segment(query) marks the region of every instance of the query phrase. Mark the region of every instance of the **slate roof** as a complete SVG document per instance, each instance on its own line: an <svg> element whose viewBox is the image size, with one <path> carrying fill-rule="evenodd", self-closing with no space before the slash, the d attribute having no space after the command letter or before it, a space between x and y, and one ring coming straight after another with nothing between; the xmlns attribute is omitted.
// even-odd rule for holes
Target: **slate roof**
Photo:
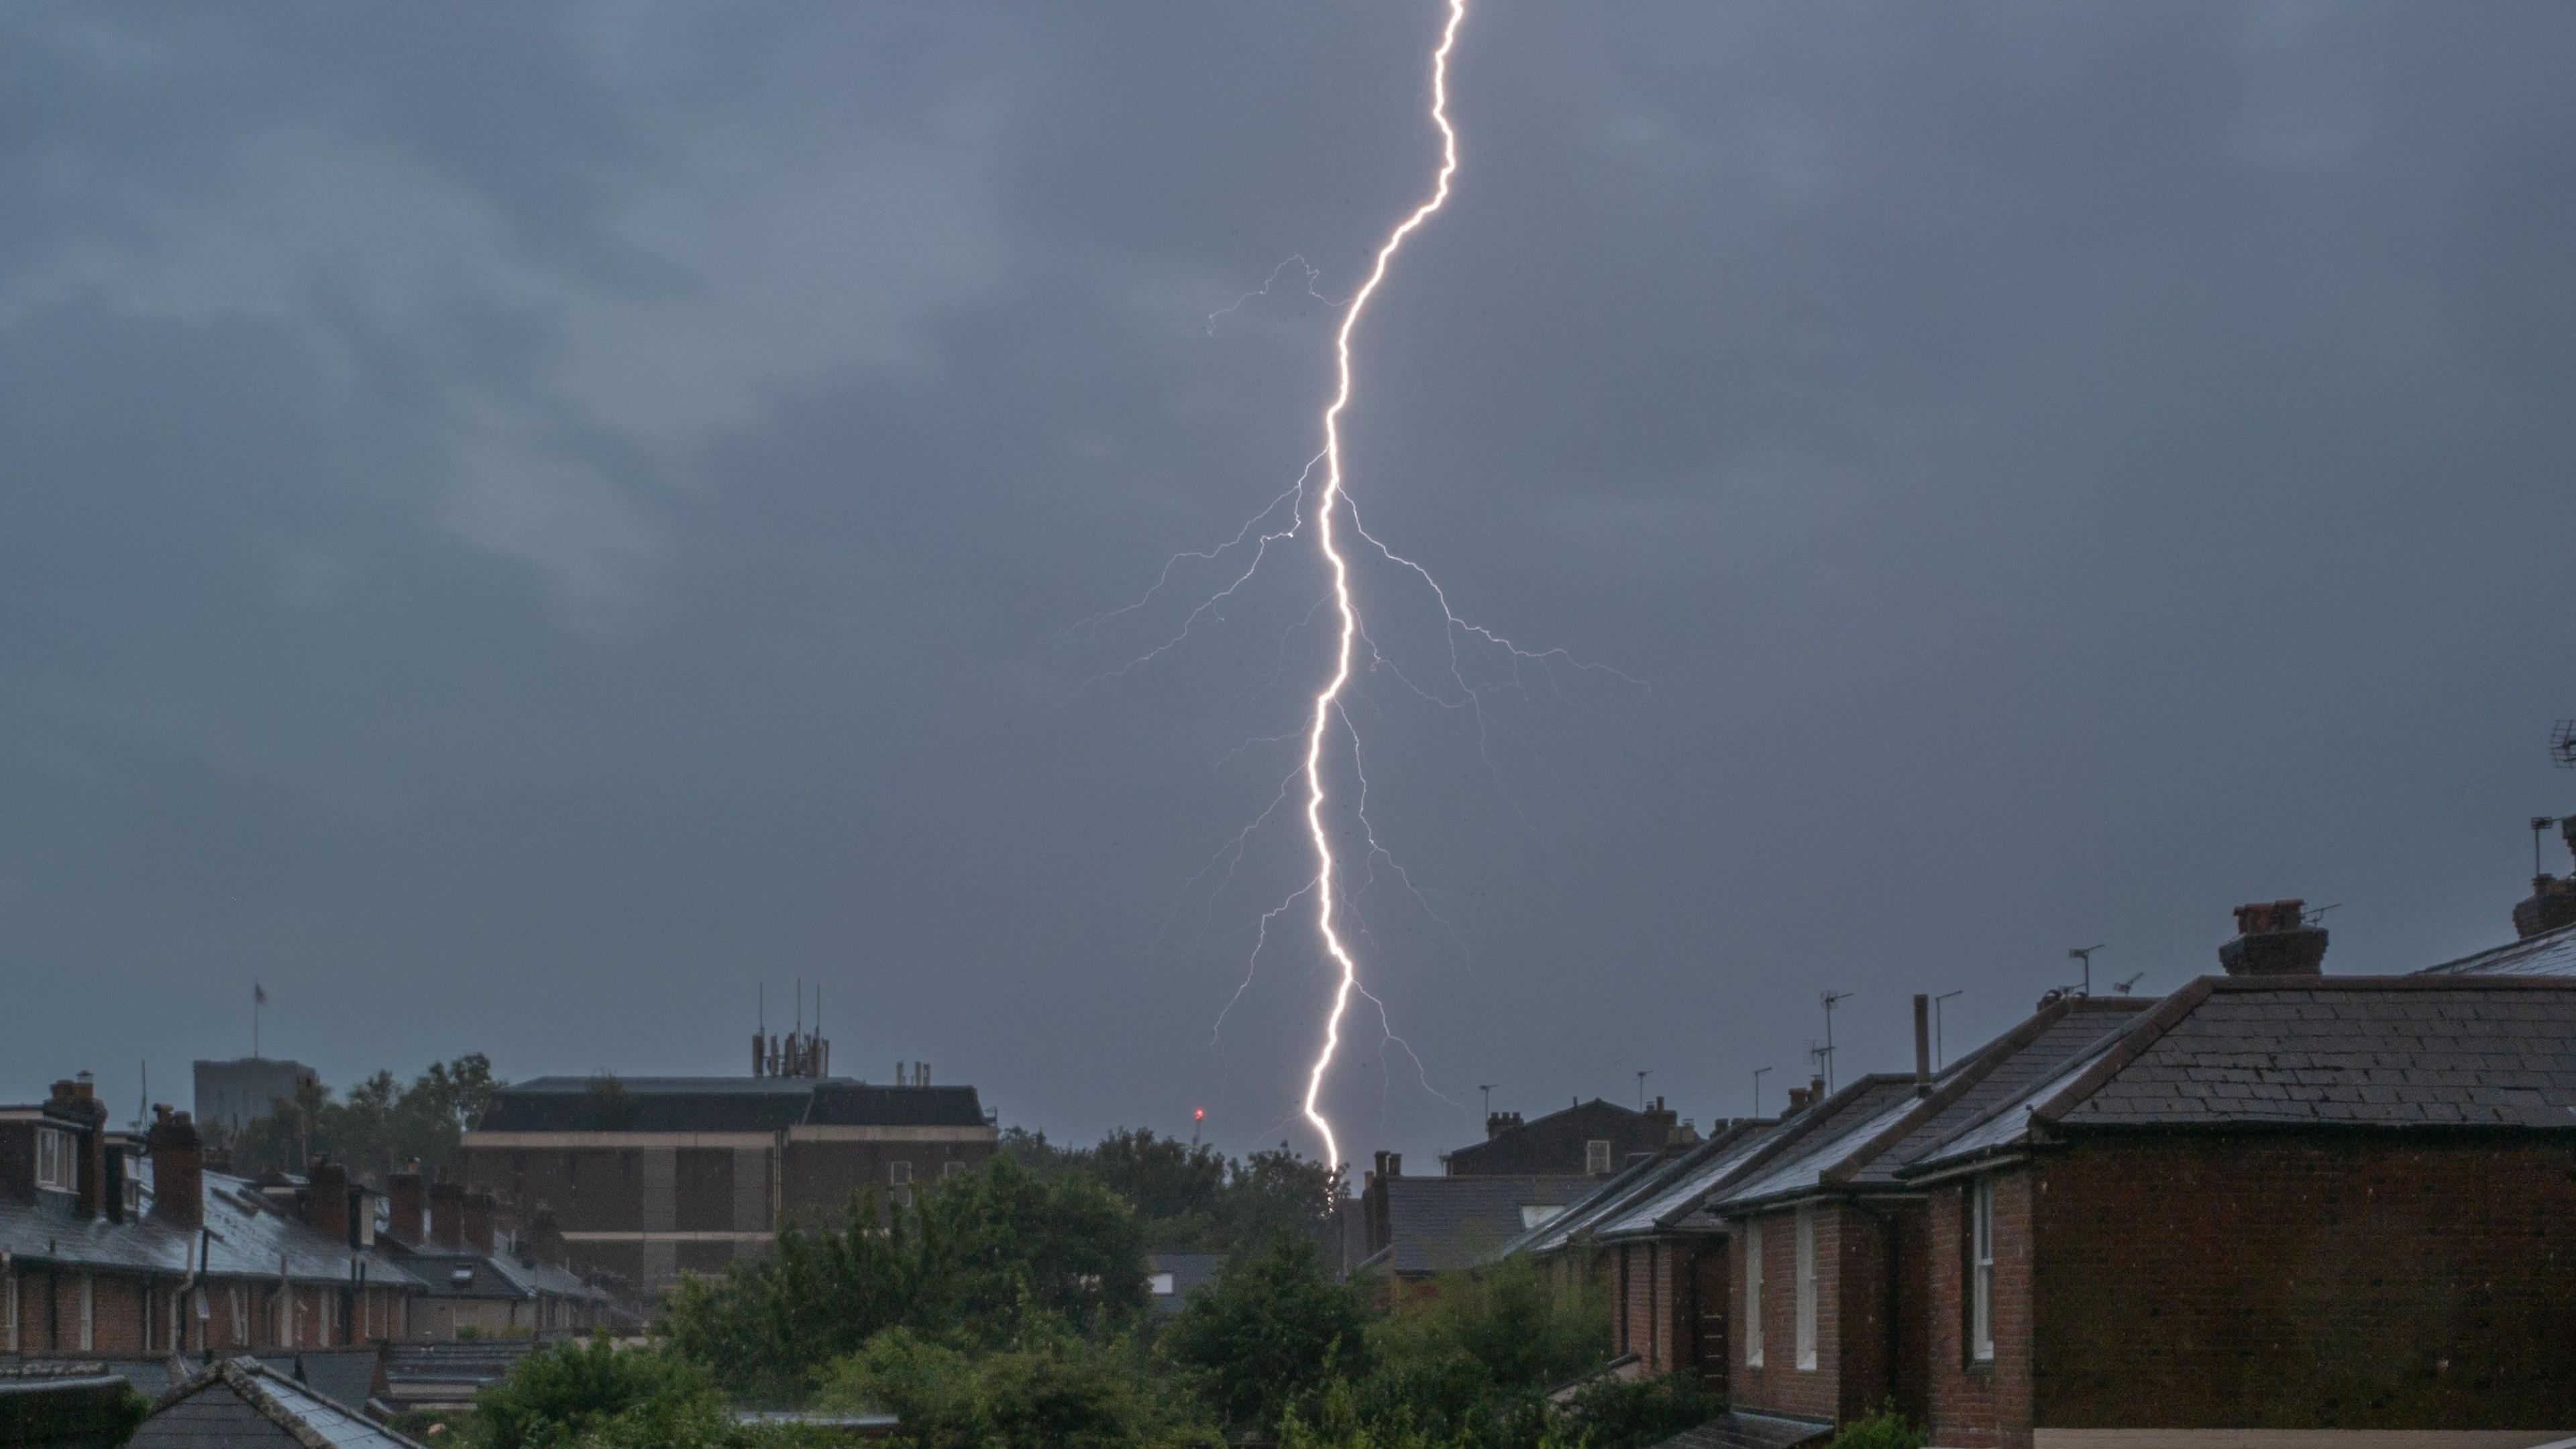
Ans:
<svg viewBox="0 0 2576 1449"><path fill-rule="evenodd" d="M203 1173L203 1216L212 1234L205 1268L210 1277L276 1280L282 1268L293 1281L344 1286L350 1281L352 1260L363 1261L369 1284L416 1289L420 1281L382 1252L356 1250L277 1210L244 1179L210 1171ZM196 1230L145 1214L141 1221L116 1222L70 1216L47 1206L0 1203L0 1247L17 1259L180 1277L192 1272L199 1236Z"/></svg>
<svg viewBox="0 0 2576 1449"><path fill-rule="evenodd" d="M1584 1176L1381 1177L1376 1185L1385 1192L1389 1243L1362 1266L1375 1265L1401 1275L1427 1274L1466 1268L1532 1225L1523 1221L1523 1206L1564 1207L1593 1189L1602 1180Z"/></svg>
<svg viewBox="0 0 2576 1449"><path fill-rule="evenodd" d="M777 1132L796 1125L986 1125L976 1089L970 1086L880 1087L845 1078L743 1077L649 1077L617 1079L622 1094L614 1123L603 1121L591 1078L560 1076L534 1079L496 1090L476 1130L486 1132Z"/></svg>
<svg viewBox="0 0 2576 1449"><path fill-rule="evenodd" d="M2157 998L2077 997L2066 1000L2064 1012L2051 1019L2037 1018L2038 1029L2020 1041L2021 1033L2006 1034L1993 1061L1984 1061L1985 1051L1970 1060L1956 1092L1938 1091L1931 1111L1909 1127L1904 1136L1870 1156L1848 1180L1866 1184L1895 1183L1902 1165L1969 1126L1987 1119L1997 1108L2023 1094L2034 1083L2111 1040L2157 1004Z"/></svg>
<svg viewBox="0 0 2576 1449"><path fill-rule="evenodd" d="M250 1358L232 1358L213 1364L168 1389L129 1442L131 1449L246 1449L250 1446L275 1446L279 1449L421 1449L417 1442L373 1422Z"/></svg>
<svg viewBox="0 0 2576 1449"><path fill-rule="evenodd" d="M2567 926L2422 969L2421 975L2515 975L2576 977L2576 926Z"/></svg>
<svg viewBox="0 0 2576 1449"><path fill-rule="evenodd" d="M1709 1197L1797 1136L1808 1124L1795 1117L1754 1126L1735 1136L1714 1138L1699 1151L1690 1154L1642 1194L1590 1227L1594 1236L1605 1239L1633 1237L1670 1229L1704 1204Z"/></svg>
<svg viewBox="0 0 2576 1449"><path fill-rule="evenodd" d="M1487 1256L1487 1261L1497 1261L1524 1252L1545 1254L1559 1249L1609 1215L1617 1212L1660 1185L1680 1164L1692 1160L1721 1144L1705 1142L1678 1157L1652 1159L1631 1164L1567 1206L1561 1213L1505 1241Z"/></svg>
<svg viewBox="0 0 2576 1449"><path fill-rule="evenodd" d="M538 1344L526 1339L487 1339L457 1342L396 1343L389 1348L385 1364L387 1400L400 1409L440 1404L471 1404L478 1389L502 1377L523 1358L535 1350Z"/></svg>
<svg viewBox="0 0 2576 1449"><path fill-rule="evenodd" d="M2415 1130L2469 1127L2576 1131L2576 977L2404 977L2202 978L1977 1121L1912 1156L1906 1172L1915 1174L2023 1143L2033 1130L2295 1127L2332 1130Z"/></svg>
<svg viewBox="0 0 2576 1449"><path fill-rule="evenodd" d="M1924 1104L1913 1077L1872 1074L1828 1098L1822 1106L1807 1109L1816 1116L1803 1135L1724 1192L1715 1200L1719 1206L1730 1209L1777 1197L1792 1196L1822 1187L1828 1172L1861 1158L1877 1140Z"/></svg>

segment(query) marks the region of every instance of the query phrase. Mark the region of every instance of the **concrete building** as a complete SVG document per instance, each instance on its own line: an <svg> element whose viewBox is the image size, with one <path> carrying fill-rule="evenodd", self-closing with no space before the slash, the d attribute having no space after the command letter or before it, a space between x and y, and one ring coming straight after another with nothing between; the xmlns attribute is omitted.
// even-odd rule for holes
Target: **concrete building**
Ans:
<svg viewBox="0 0 2576 1449"><path fill-rule="evenodd" d="M480 1125L464 1135L466 1187L492 1192L513 1212L550 1211L577 1273L615 1275L649 1297L685 1271L715 1272L738 1257L766 1251L782 1224L836 1222L856 1195L873 1190L882 1201L907 1201L917 1187L982 1163L995 1152L999 1135L971 1086L930 1086L926 1064L907 1064L896 1087L874 1086L844 1078L774 1074L735 1078L540 1078L497 1091Z"/></svg>
<svg viewBox="0 0 2576 1449"><path fill-rule="evenodd" d="M199 1060L194 1063L193 1118L201 1130L229 1137L251 1121L270 1114L276 1101L296 1101L300 1086L318 1083L318 1074L311 1068L289 1060L254 1057L224 1061Z"/></svg>

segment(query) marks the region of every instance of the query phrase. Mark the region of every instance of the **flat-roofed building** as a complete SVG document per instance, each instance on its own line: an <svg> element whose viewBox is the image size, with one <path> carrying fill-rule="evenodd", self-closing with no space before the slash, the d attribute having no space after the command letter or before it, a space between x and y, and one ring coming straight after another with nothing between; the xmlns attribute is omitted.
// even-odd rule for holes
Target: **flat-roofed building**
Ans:
<svg viewBox="0 0 2576 1449"><path fill-rule="evenodd" d="M766 1251L779 1228L790 1220L816 1226L838 1218L854 1195L874 1189L882 1200L907 1200L916 1186L982 1163L995 1152L998 1134L973 1087L917 1085L923 1067L898 1086L873 1086L846 1078L766 1075L747 1077L539 1078L498 1090L478 1127L464 1134L467 1186L495 1192L521 1213L549 1208L577 1272L616 1274L650 1296L682 1272L718 1272L733 1259Z"/></svg>

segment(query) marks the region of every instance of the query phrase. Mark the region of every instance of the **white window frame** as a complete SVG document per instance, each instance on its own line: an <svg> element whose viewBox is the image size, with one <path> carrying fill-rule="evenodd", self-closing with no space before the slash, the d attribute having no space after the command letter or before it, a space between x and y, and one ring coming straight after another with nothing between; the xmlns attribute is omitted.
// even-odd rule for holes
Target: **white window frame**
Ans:
<svg viewBox="0 0 2576 1449"><path fill-rule="evenodd" d="M36 1131L36 1186L41 1189L69 1192L77 1192L76 1160L71 1133L59 1129L40 1126Z"/></svg>
<svg viewBox="0 0 2576 1449"><path fill-rule="evenodd" d="M1993 1324L1993 1296L1995 1259L1993 1229L1993 1176L1980 1175L1971 1180L1969 1195L1971 1296L1970 1339L1972 1360L1989 1364L1996 1358Z"/></svg>
<svg viewBox="0 0 2576 1449"><path fill-rule="evenodd" d="M1609 1139L1592 1139L1585 1142L1585 1170L1588 1175L1607 1175L1612 1169L1612 1154L1613 1142Z"/></svg>
<svg viewBox="0 0 2576 1449"><path fill-rule="evenodd" d="M95 1348L95 1280L93 1275L84 1272L79 1278L79 1348L86 1353Z"/></svg>
<svg viewBox="0 0 2576 1449"><path fill-rule="evenodd" d="M1797 1368L1802 1371L1816 1371L1819 1366L1818 1341L1818 1301L1816 1247L1816 1209L1810 1205L1800 1207L1796 1214L1796 1338Z"/></svg>
<svg viewBox="0 0 2576 1449"><path fill-rule="evenodd" d="M1747 1367L1759 1368L1764 1365L1764 1291L1763 1232L1760 1220L1747 1220L1744 1227L1744 1319L1745 1363Z"/></svg>
<svg viewBox="0 0 2576 1449"><path fill-rule="evenodd" d="M913 1164L908 1160L893 1160L888 1162L888 1173L890 1188L889 1197L898 1205L909 1206L913 1203Z"/></svg>
<svg viewBox="0 0 2576 1449"><path fill-rule="evenodd" d="M240 1283L230 1284L229 1303L234 1347L250 1347L249 1314L246 1291Z"/></svg>

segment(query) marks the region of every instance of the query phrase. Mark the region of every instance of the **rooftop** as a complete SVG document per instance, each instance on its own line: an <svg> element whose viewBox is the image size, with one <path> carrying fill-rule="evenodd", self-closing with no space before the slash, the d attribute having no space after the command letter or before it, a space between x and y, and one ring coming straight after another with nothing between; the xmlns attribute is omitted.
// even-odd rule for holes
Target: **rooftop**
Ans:
<svg viewBox="0 0 2576 1449"><path fill-rule="evenodd" d="M796 1125L986 1126L977 1090L970 1086L873 1086L850 1078L752 1077L615 1077L612 1090L599 1078L557 1076L537 1078L497 1090L476 1130L483 1132L777 1132Z"/></svg>

